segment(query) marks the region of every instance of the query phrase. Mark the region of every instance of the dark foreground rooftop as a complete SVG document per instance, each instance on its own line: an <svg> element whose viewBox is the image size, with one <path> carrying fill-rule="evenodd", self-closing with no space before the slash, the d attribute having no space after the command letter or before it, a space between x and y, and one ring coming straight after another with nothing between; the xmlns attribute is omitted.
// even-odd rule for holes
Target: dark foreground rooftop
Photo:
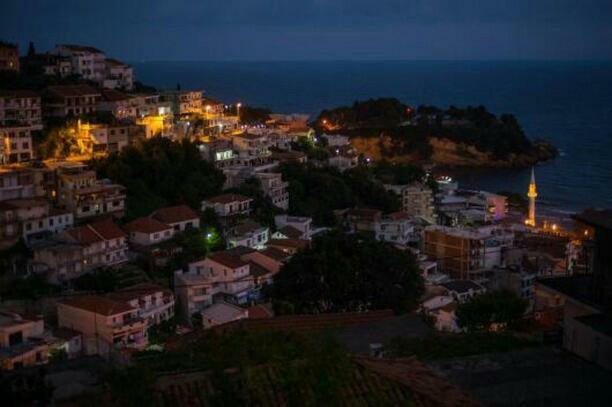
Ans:
<svg viewBox="0 0 612 407"><path fill-rule="evenodd" d="M550 348L536 348L497 354L481 355L429 363L432 369L469 392L482 403L489 406L609 406L612 383L612 373L598 367L566 352Z"/></svg>

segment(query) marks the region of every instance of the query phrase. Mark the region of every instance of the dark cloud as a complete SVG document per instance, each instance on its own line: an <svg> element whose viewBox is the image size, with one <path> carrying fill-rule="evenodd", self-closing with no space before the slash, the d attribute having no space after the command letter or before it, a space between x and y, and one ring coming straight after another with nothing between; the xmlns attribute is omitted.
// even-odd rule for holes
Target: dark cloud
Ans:
<svg viewBox="0 0 612 407"><path fill-rule="evenodd" d="M25 46L29 40L35 41L41 49L48 48L59 42L80 42L96 45L120 57L130 59L359 59L455 59L527 58L532 59L608 59L612 57L612 29L608 27L612 17L612 0L513 0L300 0L107 0L103 2L76 0L0 0L0 38L17 41Z"/></svg>

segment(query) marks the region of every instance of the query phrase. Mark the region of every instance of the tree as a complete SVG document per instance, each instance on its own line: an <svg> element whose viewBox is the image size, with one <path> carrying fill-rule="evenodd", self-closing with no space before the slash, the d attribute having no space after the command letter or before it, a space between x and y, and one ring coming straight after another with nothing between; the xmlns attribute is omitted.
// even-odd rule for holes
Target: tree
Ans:
<svg viewBox="0 0 612 407"><path fill-rule="evenodd" d="M490 329L494 324L501 327L511 326L522 318L526 310L527 303L512 292L507 290L498 290L496 291L491 291L473 298L468 302L461 304L457 307L456 314L459 326L466 328L469 332L478 331L485 331Z"/></svg>
<svg viewBox="0 0 612 407"><path fill-rule="evenodd" d="M93 160L91 163L101 177L109 178L127 188L127 205L126 218L131 219L146 215L163 206L184 203L194 208L198 208L204 198L215 195L221 192L225 178L222 172L206 161L202 160L197 146L190 141L174 142L165 138L155 137L135 145L127 147L118 154L114 154L104 158Z"/></svg>
<svg viewBox="0 0 612 407"><path fill-rule="evenodd" d="M377 241L370 237L355 235L346 235L335 231L316 238L311 248L294 255L275 278L275 283L271 289L271 296L274 302L283 304L286 310L287 304L291 304L297 313L309 313L359 311L391 308L400 312L406 312L414 309L423 290L423 282L414 257L410 252L399 250L389 243Z"/></svg>

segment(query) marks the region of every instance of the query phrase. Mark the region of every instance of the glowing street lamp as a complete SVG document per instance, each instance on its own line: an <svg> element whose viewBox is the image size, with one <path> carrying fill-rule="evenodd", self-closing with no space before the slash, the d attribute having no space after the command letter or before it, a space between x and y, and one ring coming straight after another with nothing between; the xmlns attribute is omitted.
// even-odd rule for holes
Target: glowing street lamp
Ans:
<svg viewBox="0 0 612 407"><path fill-rule="evenodd" d="M239 120L240 118L240 109L242 105L240 102L239 103L238 102L236 106L237 108L237 114Z"/></svg>

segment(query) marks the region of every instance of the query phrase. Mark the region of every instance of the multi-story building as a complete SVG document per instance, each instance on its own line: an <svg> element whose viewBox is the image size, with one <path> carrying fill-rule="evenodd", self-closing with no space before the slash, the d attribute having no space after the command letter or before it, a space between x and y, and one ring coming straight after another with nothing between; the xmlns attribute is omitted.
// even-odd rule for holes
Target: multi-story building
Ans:
<svg viewBox="0 0 612 407"><path fill-rule="evenodd" d="M60 237L65 241L77 244L81 246L83 250L83 262L87 268L92 268L112 266L127 262L128 259L127 254L128 249L127 240L127 235L116 225L109 219L107 219L70 229L64 232Z"/></svg>
<svg viewBox="0 0 612 407"><path fill-rule="evenodd" d="M144 129L142 126L129 124L119 125L100 124L78 123L77 128L78 136L80 140L84 140L83 145L87 152L96 153L109 153L120 152L131 143L133 139L140 137L144 139Z"/></svg>
<svg viewBox="0 0 612 407"><path fill-rule="evenodd" d="M15 243L19 238L23 238L27 244L34 240L39 240L59 233L73 225L73 217L71 213L52 208L47 200L42 198L23 198L21 199L8 200L0 202L0 246L10 245Z"/></svg>
<svg viewBox="0 0 612 407"><path fill-rule="evenodd" d="M261 225L256 222L249 219L246 219L229 230L226 237L228 248L233 248L241 246L257 249L263 249L268 241L269 237L269 228Z"/></svg>
<svg viewBox="0 0 612 407"><path fill-rule="evenodd" d="M69 58L72 66L72 72L80 76L85 79L100 83L102 82L106 75L106 57L103 51L90 46L64 44L57 45L53 53L63 57Z"/></svg>
<svg viewBox="0 0 612 407"><path fill-rule="evenodd" d="M213 209L218 216L223 217L228 217L238 215L249 215L251 211L251 204L254 199L237 194L223 194L221 195L215 196L202 201L202 205L201 210L204 211L209 208Z"/></svg>
<svg viewBox="0 0 612 407"><path fill-rule="evenodd" d="M236 165L239 163L237 156L234 152L232 142L224 139L214 139L198 145L202 158L211 163L217 168L221 169Z"/></svg>
<svg viewBox="0 0 612 407"><path fill-rule="evenodd" d="M53 76L63 78L72 75L72 66L70 58L60 56L56 54L48 53L41 53L43 54L28 55L22 58L22 68L24 71L41 73L48 76Z"/></svg>
<svg viewBox="0 0 612 407"><path fill-rule="evenodd" d="M138 317L143 318L147 323L148 328L170 319L174 316L174 294L168 289L155 284L147 283L143 283L121 289L105 296L110 299L124 302L138 310Z"/></svg>
<svg viewBox="0 0 612 407"><path fill-rule="evenodd" d="M289 207L289 193L288 191L289 183L282 180L282 174L278 173L256 173L255 175L258 180L259 178L264 195L269 198L276 207L287 211Z"/></svg>
<svg viewBox="0 0 612 407"><path fill-rule="evenodd" d="M33 130L38 131L38 126L12 126L10 127L0 127L0 164L7 164L28 161L34 158L32 135Z"/></svg>
<svg viewBox="0 0 612 407"><path fill-rule="evenodd" d="M172 103L172 109L175 114L179 116L194 114L202 114L202 91L175 91L164 94L164 100Z"/></svg>
<svg viewBox="0 0 612 407"><path fill-rule="evenodd" d="M170 239L173 237L175 232L173 227L167 224L161 222L153 218L147 217L141 217L143 218L138 218L126 224L124 228L128 234L130 243L139 246L149 246L161 243Z"/></svg>
<svg viewBox="0 0 612 407"><path fill-rule="evenodd" d="M250 274L250 266L248 262L241 259L237 256L227 252L215 252L205 259L190 263L186 272L179 271L175 273L175 280L174 285L177 298L181 307L181 315L185 318L189 318L195 313L201 312L213 303L213 297L220 294L232 302L239 304L246 303L249 299L249 293L254 287L254 282Z"/></svg>
<svg viewBox="0 0 612 407"><path fill-rule="evenodd" d="M48 87L44 93L44 109L43 114L48 117L72 117L96 112L98 103L101 97L100 92L89 85L58 85Z"/></svg>
<svg viewBox="0 0 612 407"><path fill-rule="evenodd" d="M26 126L40 126L42 122L41 97L38 93L28 90L2 90L0 93L0 126L13 126L17 125Z"/></svg>
<svg viewBox="0 0 612 407"><path fill-rule="evenodd" d="M114 349L125 348L142 349L148 345L147 326L147 321L139 315L139 308L126 302L100 296L91 295L72 298L59 302L57 306L58 322L59 326L80 332L83 337L83 349L87 355L109 355Z"/></svg>
<svg viewBox="0 0 612 407"><path fill-rule="evenodd" d="M200 227L200 216L192 209L186 205L177 205L179 206L168 207L160 209L154 212L150 217L173 228L175 232L182 232L188 229L194 228L196 229Z"/></svg>
<svg viewBox="0 0 612 407"><path fill-rule="evenodd" d="M44 169L27 168L22 166L16 167L6 167L0 167L0 201L12 199L17 199L41 197L45 196L46 192L46 183L48 176L48 172Z"/></svg>
<svg viewBox="0 0 612 407"><path fill-rule="evenodd" d="M505 266L508 252L513 246L513 234L496 228L465 229L440 226L430 226L424 229L423 248L424 253L437 262L442 272L448 273L455 279L481 280L485 278L484 272L498 266Z"/></svg>
<svg viewBox="0 0 612 407"><path fill-rule="evenodd" d="M105 63L105 76L101 83L104 88L113 89L118 89L131 90L133 87L134 77L133 68L130 66L112 58L106 58Z"/></svg>
<svg viewBox="0 0 612 407"><path fill-rule="evenodd" d="M232 136L233 149L238 153L238 160L241 166L256 167L269 164L271 160L270 143L269 137L265 134L243 133Z"/></svg>
<svg viewBox="0 0 612 407"><path fill-rule="evenodd" d="M24 318L19 314L8 312L0 312L0 370L9 370L47 363L49 356L49 347L48 343L44 338L44 323L42 318Z"/></svg>
<svg viewBox="0 0 612 407"><path fill-rule="evenodd" d="M395 212L382 217L375 221L375 232L377 240L393 243L398 245L405 246L409 244L418 242L420 236L416 235L414 225L410 216L404 212Z"/></svg>
<svg viewBox="0 0 612 407"><path fill-rule="evenodd" d="M74 214L75 220L79 220L94 217L105 215L111 215L115 217L122 217L125 209L125 189L123 186L104 181L97 180L95 171L87 169L83 167L73 167L71 168L58 168L57 173L57 190L56 195L58 206L69 210Z"/></svg>
<svg viewBox="0 0 612 407"><path fill-rule="evenodd" d="M84 253L84 249L80 244L68 242L57 239L51 239L34 243L31 248L33 253L32 260L29 265L29 269L32 273L43 276L48 283L55 284L60 284L67 282L80 276L86 272L90 271L90 264L85 262Z"/></svg>
<svg viewBox="0 0 612 407"><path fill-rule="evenodd" d="M284 214L275 216L275 226L280 230L285 227L292 227L300 232L300 236L295 236L295 238L304 239L310 239L312 232L312 218L308 217L292 216Z"/></svg>
<svg viewBox="0 0 612 407"><path fill-rule="evenodd" d="M0 71L12 71L19 72L20 68L19 53L18 45L0 41Z"/></svg>
<svg viewBox="0 0 612 407"><path fill-rule="evenodd" d="M419 183L407 185L385 185L385 189L393 192L400 197L402 207L402 211L414 217L420 217L429 222L430 223L435 223L436 217L433 194L431 189Z"/></svg>

